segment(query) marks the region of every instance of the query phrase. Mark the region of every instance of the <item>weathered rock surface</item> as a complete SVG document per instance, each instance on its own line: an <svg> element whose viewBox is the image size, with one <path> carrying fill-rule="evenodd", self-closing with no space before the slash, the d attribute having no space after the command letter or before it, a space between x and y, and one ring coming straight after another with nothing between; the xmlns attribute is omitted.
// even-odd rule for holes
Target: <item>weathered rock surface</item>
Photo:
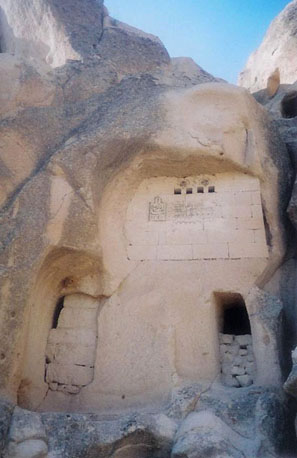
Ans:
<svg viewBox="0 0 297 458"><path fill-rule="evenodd" d="M185 388L175 395L175 409L172 404L167 414L125 413L118 415L110 415L63 413L34 413L18 408L13 411L4 458L29 457L33 458L54 457L73 458L112 457L163 458L172 456L193 457L204 456L211 451L214 456L245 456L253 457L278 456L283 447L284 431L286 427L284 411L284 401L277 391L259 387L248 388L243 390L227 391L222 388L202 389L199 385ZM195 395L195 402L189 406L184 404L186 391L188 400L190 391ZM182 411L176 410L176 405L183 406Z"/></svg>
<svg viewBox="0 0 297 458"><path fill-rule="evenodd" d="M288 378L285 383L284 386L285 391L295 398L297 398L297 349L295 349L292 353L292 360L293 366Z"/></svg>
<svg viewBox="0 0 297 458"><path fill-rule="evenodd" d="M247 456L256 457L256 448L252 440L246 439L235 432L223 422L217 416L210 412L206 411L191 413L182 424L177 434L172 452L172 458L197 458L206 456L219 457L226 457L243 458Z"/></svg>
<svg viewBox="0 0 297 458"><path fill-rule="evenodd" d="M251 446L252 442L256 454L246 455L248 456L278 456L286 445L284 441L284 432L288 429L289 425L287 418L287 408L286 401L280 390L270 389L265 389L259 386L251 386L251 387L240 389L230 389L224 392L220 389L214 388L201 394L196 407L196 411L207 411L211 412L241 437L247 439Z"/></svg>
<svg viewBox="0 0 297 458"><path fill-rule="evenodd" d="M177 426L175 422L164 415L125 414L119 419L103 419L96 415L60 414L39 414L16 408L14 411L8 437L8 445L4 458L36 458L53 457L76 458L81 457L90 458L94 456L103 458L110 457L162 457L169 456Z"/></svg>
<svg viewBox="0 0 297 458"><path fill-rule="evenodd" d="M203 457L209 455L216 457L226 456L253 457L280 456L284 448L284 432L288 425L286 421L286 409L283 396L279 390L266 390L260 387L254 387L246 388L242 391L229 389L228 393L214 387L209 390L199 394L194 412L190 413L182 423L175 437L172 456L194 458Z"/></svg>
<svg viewBox="0 0 297 458"><path fill-rule="evenodd" d="M8 0L1 0L0 4L1 10L1 51L19 55L29 58L42 59L54 67L65 64L68 59L80 60L87 54L95 53L97 45L102 35L104 14L103 0L87 0L83 2L70 0L61 2L54 0L37 0L34 4L29 0L17 0L13 3Z"/></svg>
<svg viewBox="0 0 297 458"><path fill-rule="evenodd" d="M296 29L297 19L297 2L294 0L283 10L271 24L261 45L249 58L245 68L240 75L238 81L239 85L247 88L254 92L271 87L271 80L279 68L280 80L280 84L291 84L296 81L297 69L296 55L297 47ZM276 85L271 93L272 96L278 86Z"/></svg>
<svg viewBox="0 0 297 458"><path fill-rule="evenodd" d="M13 403L1 399L0 402L0 455L3 451L5 446L6 446L8 433L14 407Z"/></svg>
<svg viewBox="0 0 297 458"><path fill-rule="evenodd" d="M2 89L1 125L1 251L0 390L4 395L28 410L16 408L4 403L1 442L7 457L90 458L157 458L206 456L278 456L285 434L283 413L287 402L278 392L281 382L281 356L282 303L277 294L279 281L277 274L288 248L287 209L292 187L292 165L276 123L246 90L220 82L187 58L170 59L160 40L109 17L102 1L51 0L19 1L0 0L2 48L0 67ZM246 307L252 332L226 335L221 345L236 343L237 352L231 371L240 386L237 390L220 384L219 334L225 309L233 304ZM269 80L269 97L264 94L265 103L276 99L282 92L276 71ZM287 118L286 132L293 126Z"/></svg>

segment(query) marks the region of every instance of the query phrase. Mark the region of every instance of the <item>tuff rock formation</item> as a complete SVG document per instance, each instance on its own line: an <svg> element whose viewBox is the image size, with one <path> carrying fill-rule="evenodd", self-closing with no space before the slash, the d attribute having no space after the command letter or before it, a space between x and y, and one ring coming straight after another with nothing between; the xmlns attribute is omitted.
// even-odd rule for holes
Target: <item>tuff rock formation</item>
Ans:
<svg viewBox="0 0 297 458"><path fill-rule="evenodd" d="M0 0L1 30L0 72L1 76L1 188L0 453L4 458L121 458L276 457L297 451L293 431L294 404L290 395L296 393L295 367L283 390L283 384L291 369L290 354L296 343L296 245L295 232L297 200L293 185L296 173L295 119L287 116L294 111L295 100L290 88L282 84L282 65L270 78L268 88L253 96L247 90L217 80L187 58L171 59L159 39L110 18L102 1Z"/></svg>
<svg viewBox="0 0 297 458"><path fill-rule="evenodd" d="M295 0L288 4L286 8L279 14L271 24L260 46L249 58L244 70L240 73L238 82L240 86L249 88L252 93L266 88L268 83L270 86L272 80L277 81L279 77L282 84L292 84L296 81L297 67L296 57L297 47L296 27L297 21L296 11L297 3Z"/></svg>

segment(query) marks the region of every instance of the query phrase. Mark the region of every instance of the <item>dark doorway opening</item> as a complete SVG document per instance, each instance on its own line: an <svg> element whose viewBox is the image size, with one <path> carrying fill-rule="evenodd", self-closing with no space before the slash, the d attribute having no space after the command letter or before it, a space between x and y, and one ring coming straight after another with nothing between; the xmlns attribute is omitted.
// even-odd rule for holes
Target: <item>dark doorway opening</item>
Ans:
<svg viewBox="0 0 297 458"><path fill-rule="evenodd" d="M237 303L235 303L224 310L223 325L223 334L242 335L251 334L251 330L250 323L246 308L245 306Z"/></svg>
<svg viewBox="0 0 297 458"><path fill-rule="evenodd" d="M64 297L61 297L58 301L56 305L53 317L52 325L52 329L56 329L57 327L60 314L64 306Z"/></svg>
<svg viewBox="0 0 297 458"><path fill-rule="evenodd" d="M219 294L216 294L219 307L220 323L220 330L223 334L236 335L244 335L251 334L251 329L250 322L245 303L241 295L236 293L223 293Z"/></svg>

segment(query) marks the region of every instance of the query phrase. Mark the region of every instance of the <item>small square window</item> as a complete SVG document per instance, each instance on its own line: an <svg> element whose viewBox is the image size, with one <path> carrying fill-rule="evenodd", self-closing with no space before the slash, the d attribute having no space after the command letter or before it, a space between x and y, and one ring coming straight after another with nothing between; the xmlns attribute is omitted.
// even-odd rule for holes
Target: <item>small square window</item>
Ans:
<svg viewBox="0 0 297 458"><path fill-rule="evenodd" d="M214 193L215 191L215 186L209 186L208 189L209 194L210 193Z"/></svg>
<svg viewBox="0 0 297 458"><path fill-rule="evenodd" d="M199 186L197 189L197 193L204 193L204 187L203 186Z"/></svg>
<svg viewBox="0 0 297 458"><path fill-rule="evenodd" d="M192 188L187 188L186 190L186 194L192 194L193 191Z"/></svg>
<svg viewBox="0 0 297 458"><path fill-rule="evenodd" d="M180 195L182 192L181 193L181 188L175 188L174 191L175 196L176 195Z"/></svg>

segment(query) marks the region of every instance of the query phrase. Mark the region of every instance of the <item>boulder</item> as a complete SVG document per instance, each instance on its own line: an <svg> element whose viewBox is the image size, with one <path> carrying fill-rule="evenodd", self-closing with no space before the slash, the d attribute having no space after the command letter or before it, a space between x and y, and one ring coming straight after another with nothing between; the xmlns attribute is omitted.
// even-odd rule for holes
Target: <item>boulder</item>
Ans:
<svg viewBox="0 0 297 458"><path fill-rule="evenodd" d="M169 458L174 436L177 428L176 423L163 414L152 415L148 414L124 414L104 419L96 414L61 414L47 412L41 415L44 423L49 441L49 456L68 458L76 458L80 457L87 458L105 458L109 456L116 458Z"/></svg>
<svg viewBox="0 0 297 458"><path fill-rule="evenodd" d="M200 458L208 456L217 457L243 458L247 456L256 456L257 445L254 444L253 441L235 432L228 426L216 415L209 411L192 412L185 420L177 432L172 451L171 458Z"/></svg>
<svg viewBox="0 0 297 458"><path fill-rule="evenodd" d="M13 413L8 436L8 444L5 456L7 458L46 458L48 450L46 433L39 414L34 412L27 411L16 406Z"/></svg>

